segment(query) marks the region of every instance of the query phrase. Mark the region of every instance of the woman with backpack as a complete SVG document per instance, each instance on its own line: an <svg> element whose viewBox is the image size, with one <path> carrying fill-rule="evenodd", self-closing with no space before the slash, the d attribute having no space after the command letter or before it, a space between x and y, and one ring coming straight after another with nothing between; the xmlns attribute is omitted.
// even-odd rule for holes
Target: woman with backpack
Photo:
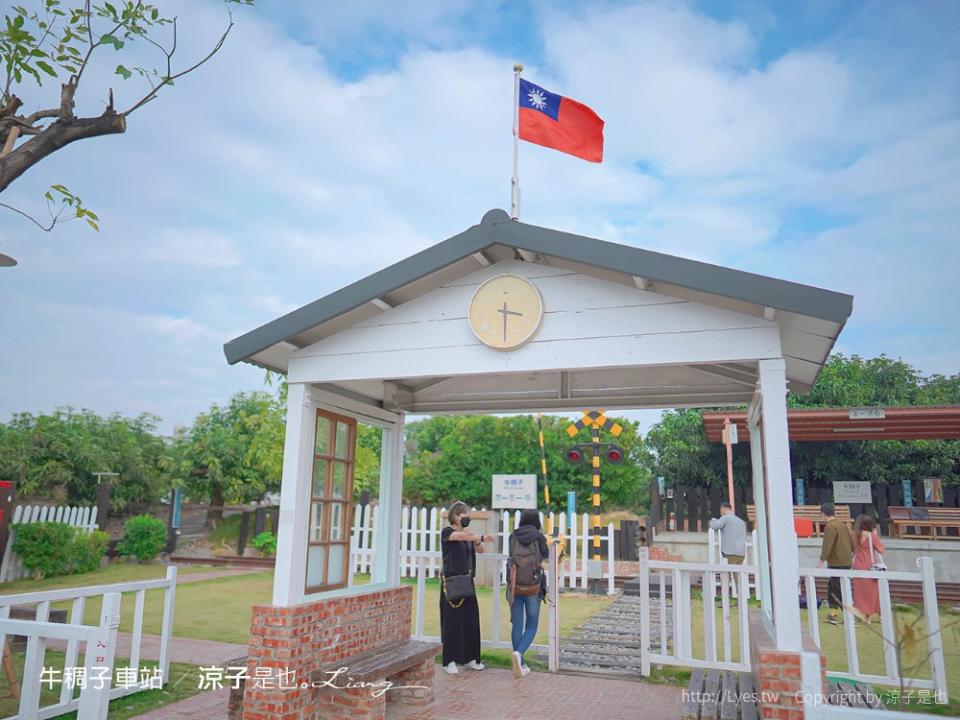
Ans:
<svg viewBox="0 0 960 720"><path fill-rule="evenodd" d="M530 670L524 662L523 655L533 642L537 632L540 604L546 597L546 571L548 556L547 542L542 532L538 511L531 509L522 511L518 525L509 538L508 548L509 552L507 598L511 612L512 636L512 670L516 679L529 674Z"/></svg>

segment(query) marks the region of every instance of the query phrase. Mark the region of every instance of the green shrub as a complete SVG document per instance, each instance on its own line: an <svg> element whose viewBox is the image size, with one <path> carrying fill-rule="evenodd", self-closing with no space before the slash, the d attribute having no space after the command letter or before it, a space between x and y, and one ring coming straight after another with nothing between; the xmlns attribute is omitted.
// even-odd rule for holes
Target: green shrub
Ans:
<svg viewBox="0 0 960 720"><path fill-rule="evenodd" d="M58 521L12 525L14 536L13 549L20 557L24 566L37 578L89 572L97 568L106 550L109 537L105 532L97 531L89 532Z"/></svg>
<svg viewBox="0 0 960 720"><path fill-rule="evenodd" d="M75 566L74 573L80 573L91 572L100 567L101 561L106 553L109 541L109 534L103 531L97 530L87 533L80 531L75 534L74 547Z"/></svg>
<svg viewBox="0 0 960 720"><path fill-rule="evenodd" d="M134 556L143 562L152 559L158 555L165 549L167 542L167 529L164 522L150 515L139 515L129 519L124 523L123 536L117 547L117 553L126 556Z"/></svg>
<svg viewBox="0 0 960 720"><path fill-rule="evenodd" d="M275 555L277 546L277 537L271 532L262 532L255 536L251 541L251 545L260 551L261 555L266 557Z"/></svg>

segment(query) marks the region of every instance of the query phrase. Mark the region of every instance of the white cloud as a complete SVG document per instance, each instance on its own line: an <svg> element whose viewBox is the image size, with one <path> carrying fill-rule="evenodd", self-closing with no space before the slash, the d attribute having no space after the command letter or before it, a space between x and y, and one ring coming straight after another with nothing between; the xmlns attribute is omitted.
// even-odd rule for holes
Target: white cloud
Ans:
<svg viewBox="0 0 960 720"><path fill-rule="evenodd" d="M222 342L476 223L489 207L508 206L511 159L512 58L472 43L465 24L476 4L425 4L377 15L379 4L318 10L302 2L298 16L296 40L266 11L236 13L237 25L220 56L133 116L126 135L75 144L32 170L11 189L17 202L39 196L52 181L75 188L104 220L100 235L73 224L43 236L9 216L0 218L3 251L22 260L15 272L0 270L0 302L16 311L0 319L0 332L16 346L3 359L0 414L68 402L105 411L152 409L171 427L241 387L259 386L261 371L224 365ZM527 221L856 293L855 313L840 346L905 356L926 371L960 365L956 341L960 321L946 300L956 295L948 268L956 267L960 160L957 89L935 77L939 66L930 66L923 84L891 87L862 44L836 43L828 27L818 39L759 62L763 34L775 26L773 17L711 20L685 4L672 2L560 12L548 4L530 29L543 44L543 59L528 66L527 77L593 106L606 120L606 162L596 166L526 143L521 148L522 217ZM197 57L225 21L219 3L178 3L183 58ZM379 37L388 37L398 60L346 81L331 70L352 42L361 58ZM91 76L85 106L95 108L100 89L114 85L119 99L136 94L108 70ZM922 338L901 331L918 317L937 326ZM898 58L925 57L917 41ZM806 224L795 219L806 212L822 219Z"/></svg>

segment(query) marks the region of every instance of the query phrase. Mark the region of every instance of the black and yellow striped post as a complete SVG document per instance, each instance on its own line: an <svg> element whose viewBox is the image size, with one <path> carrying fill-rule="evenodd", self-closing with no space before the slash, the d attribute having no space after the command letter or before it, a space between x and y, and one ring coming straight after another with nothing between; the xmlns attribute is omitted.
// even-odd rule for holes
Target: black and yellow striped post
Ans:
<svg viewBox="0 0 960 720"><path fill-rule="evenodd" d="M553 535L553 521L550 512L550 497L548 479L542 422L542 415L537 414L537 421L539 444L541 459L541 471L543 479L543 489L545 508L546 536L551 539Z"/></svg>
<svg viewBox="0 0 960 720"><path fill-rule="evenodd" d="M600 491L601 479L600 468L601 452L600 433L601 429L609 431L616 437L622 433L622 426L606 417L604 410L598 411L584 411L581 419L567 427L567 432L573 438L582 430L589 427L591 431L592 483L592 507L593 523L592 532L593 560L599 561L601 545L600 524Z"/></svg>

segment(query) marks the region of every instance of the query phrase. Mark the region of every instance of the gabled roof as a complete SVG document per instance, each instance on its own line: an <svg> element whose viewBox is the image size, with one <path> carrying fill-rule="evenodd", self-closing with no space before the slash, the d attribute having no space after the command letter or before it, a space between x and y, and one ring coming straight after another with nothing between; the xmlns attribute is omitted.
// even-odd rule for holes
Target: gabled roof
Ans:
<svg viewBox="0 0 960 720"><path fill-rule="evenodd" d="M510 218L504 210L494 209L484 215L480 224L227 342L223 348L229 364L245 361L283 372L292 352L472 271L508 257L565 267L613 281L658 292L750 313L759 313L799 332L819 336L824 343L816 351L817 358L800 358L816 374L853 308L850 295L697 261L523 223Z"/></svg>

